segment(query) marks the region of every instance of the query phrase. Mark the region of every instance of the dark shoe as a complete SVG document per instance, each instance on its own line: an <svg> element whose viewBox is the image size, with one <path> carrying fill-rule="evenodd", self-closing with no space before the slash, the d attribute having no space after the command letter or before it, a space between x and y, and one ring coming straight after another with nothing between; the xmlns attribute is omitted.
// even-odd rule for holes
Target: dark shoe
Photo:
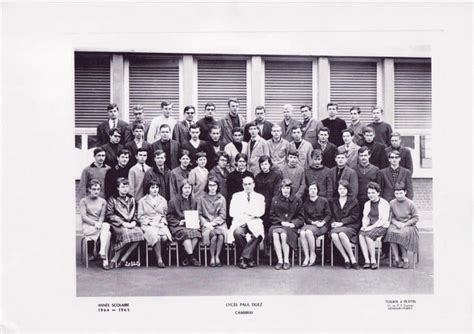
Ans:
<svg viewBox="0 0 474 334"><path fill-rule="evenodd" d="M409 262L407 261L403 261L403 263L402 268L405 269L409 269Z"/></svg>
<svg viewBox="0 0 474 334"><path fill-rule="evenodd" d="M366 263L368 262L364 263L363 268L364 269L369 269L371 267L370 263Z"/></svg>
<svg viewBox="0 0 474 334"><path fill-rule="evenodd" d="M252 268L256 266L256 264L254 260L248 260L247 263L248 267Z"/></svg>
<svg viewBox="0 0 474 334"><path fill-rule="evenodd" d="M378 269L378 267L377 263L372 263L370 267L370 268L374 270L377 269Z"/></svg>
<svg viewBox="0 0 474 334"><path fill-rule="evenodd" d="M192 266L199 267L202 265L200 263L197 259L193 258L192 258L190 263L191 263Z"/></svg>
<svg viewBox="0 0 474 334"><path fill-rule="evenodd" d="M160 268L165 268L165 264L161 261L160 260L157 264L157 267Z"/></svg>
<svg viewBox="0 0 474 334"><path fill-rule="evenodd" d="M212 261L212 262L209 263L209 266L212 267L216 267L216 263Z"/></svg>
<svg viewBox="0 0 474 334"><path fill-rule="evenodd" d="M240 267L238 268L245 269L247 268L247 265L243 259L241 260L240 261L238 265Z"/></svg>
<svg viewBox="0 0 474 334"><path fill-rule="evenodd" d="M277 270L278 270L282 269L283 265L283 264L278 262L275 266L274 268Z"/></svg>
<svg viewBox="0 0 474 334"><path fill-rule="evenodd" d="M289 270L291 267L289 263L287 262L286 261L283 265L283 270Z"/></svg>
<svg viewBox="0 0 474 334"><path fill-rule="evenodd" d="M359 270L360 268L357 262L355 262L351 264L351 267L354 269Z"/></svg>
<svg viewBox="0 0 474 334"><path fill-rule="evenodd" d="M351 267L351 266L350 262L346 261L344 264L344 268L346 269L350 269Z"/></svg>
<svg viewBox="0 0 474 334"><path fill-rule="evenodd" d="M186 267L189 266L189 261L186 257L182 262L182 266Z"/></svg>
<svg viewBox="0 0 474 334"><path fill-rule="evenodd" d="M117 263L117 268L121 268L121 267L125 266L125 261L121 260Z"/></svg>
<svg viewBox="0 0 474 334"><path fill-rule="evenodd" d="M218 267L222 267L222 264L218 259L215 264L217 268Z"/></svg>

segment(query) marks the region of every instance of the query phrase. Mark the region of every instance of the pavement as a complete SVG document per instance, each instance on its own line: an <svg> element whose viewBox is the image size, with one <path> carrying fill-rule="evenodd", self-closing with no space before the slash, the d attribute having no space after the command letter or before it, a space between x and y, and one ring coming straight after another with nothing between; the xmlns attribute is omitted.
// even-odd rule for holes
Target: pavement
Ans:
<svg viewBox="0 0 474 334"><path fill-rule="evenodd" d="M254 268L243 270L233 265L218 268L204 267L176 267L173 257L173 266L162 269L154 267L155 259L150 251L150 267L146 269L144 261L144 246L141 251L141 267L125 267L108 271L102 269L99 262L90 262L88 269L80 260L80 235L76 239L77 297L100 296L207 296L230 295L338 295L417 294L433 294L434 288L433 265L433 234L431 229L423 227L420 231L420 261L415 268L407 269L390 268L387 260L382 261L379 270L364 270L344 269L338 260L334 267L329 265L330 252L325 253L326 263L322 268L320 264L320 254L318 254L317 266L303 268L297 265L297 258L294 267L286 271L277 271L268 265L268 259L261 253L261 264ZM137 254L133 252L129 260L137 260ZM360 255L359 262L363 261Z"/></svg>

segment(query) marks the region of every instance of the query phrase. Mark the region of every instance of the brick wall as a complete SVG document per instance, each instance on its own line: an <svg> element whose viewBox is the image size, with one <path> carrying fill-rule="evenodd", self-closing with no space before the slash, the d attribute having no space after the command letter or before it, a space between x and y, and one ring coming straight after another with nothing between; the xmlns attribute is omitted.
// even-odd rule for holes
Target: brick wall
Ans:
<svg viewBox="0 0 474 334"><path fill-rule="evenodd" d="M432 199L433 185L433 180L430 178L418 178L413 180L414 196L414 200L417 206L420 211L433 211Z"/></svg>

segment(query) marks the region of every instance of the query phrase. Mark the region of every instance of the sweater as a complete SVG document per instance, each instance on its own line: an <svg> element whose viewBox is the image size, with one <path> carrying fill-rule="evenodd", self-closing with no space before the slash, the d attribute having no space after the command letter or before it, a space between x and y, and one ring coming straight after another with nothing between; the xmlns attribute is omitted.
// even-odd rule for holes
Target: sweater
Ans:
<svg viewBox="0 0 474 334"><path fill-rule="evenodd" d="M418 211L416 206L412 200L405 198L402 202L394 198L390 203L390 207L392 214L392 221L395 220L399 222L406 223L409 225L414 225L418 222L419 218Z"/></svg>
<svg viewBox="0 0 474 334"><path fill-rule="evenodd" d="M390 146L390 136L392 132L392 128L390 124L387 123L382 121L382 122L377 123L373 122L368 125L373 128L374 128L375 132L375 137L374 141L378 142L385 145L386 146Z"/></svg>
<svg viewBox="0 0 474 334"><path fill-rule="evenodd" d="M323 125L329 129L330 130L329 137L329 141L337 146L340 146L344 144L343 140L342 139L342 131L347 128L346 122L340 118L337 117L333 120L332 120L328 118L322 120Z"/></svg>
<svg viewBox="0 0 474 334"><path fill-rule="evenodd" d="M313 221L326 221L326 225L331 219L331 212L329 202L326 198L318 196L315 201L310 200L308 197L305 201L303 205L305 221L306 224L311 225Z"/></svg>
<svg viewBox="0 0 474 334"><path fill-rule="evenodd" d="M285 164L281 171L283 179L290 179L292 182L292 193L296 198L301 199L305 191L306 185L305 180L304 169L299 164L293 167L288 164Z"/></svg>

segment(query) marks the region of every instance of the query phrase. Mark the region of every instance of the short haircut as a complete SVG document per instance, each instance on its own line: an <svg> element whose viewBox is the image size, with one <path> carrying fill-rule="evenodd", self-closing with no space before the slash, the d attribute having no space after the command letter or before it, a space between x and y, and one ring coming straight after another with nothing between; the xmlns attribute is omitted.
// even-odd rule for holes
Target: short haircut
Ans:
<svg viewBox="0 0 474 334"><path fill-rule="evenodd" d="M370 151L368 147L366 146L361 146L358 151L358 154L361 154L367 151L369 154L369 156L371 152Z"/></svg>
<svg viewBox="0 0 474 334"><path fill-rule="evenodd" d="M165 154L166 157L166 153L165 151L161 149L158 149L154 151L154 157L157 157L161 155L161 154Z"/></svg>
<svg viewBox="0 0 474 334"><path fill-rule="evenodd" d="M157 180L153 180L153 179L149 181L146 186L145 193L148 194L150 193L150 190L151 186L155 185L159 187L157 188L160 189L160 184Z"/></svg>
<svg viewBox="0 0 474 334"><path fill-rule="evenodd" d="M342 186L348 190L349 190L349 182L346 180L340 180L338 183L338 187L339 185Z"/></svg>
<svg viewBox="0 0 474 334"><path fill-rule="evenodd" d="M322 150L318 149L314 149L311 154L311 158L314 159L318 158L322 158Z"/></svg>
<svg viewBox="0 0 474 334"><path fill-rule="evenodd" d="M278 124L273 124L271 129L274 130L274 129L278 129L282 130L282 127Z"/></svg>
<svg viewBox="0 0 474 334"><path fill-rule="evenodd" d="M398 191L401 190L405 191L407 190L406 186L404 182L397 182L394 187L394 191Z"/></svg>
<svg viewBox="0 0 474 334"><path fill-rule="evenodd" d="M182 148L179 152L179 159L180 159L184 156L188 156L190 159L190 154L189 150L183 149Z"/></svg>
<svg viewBox="0 0 474 334"><path fill-rule="evenodd" d="M243 134L243 129L240 127L235 127L233 128L232 129L232 135L237 132L241 132L239 133Z"/></svg>
<svg viewBox="0 0 474 334"><path fill-rule="evenodd" d="M251 127L254 127L258 129L258 127L257 123L253 122L252 122L248 124L248 129L250 130Z"/></svg>
<svg viewBox="0 0 474 334"><path fill-rule="evenodd" d="M258 110L263 110L265 113L265 107L262 105L260 105L255 108L255 112Z"/></svg>
<svg viewBox="0 0 474 334"><path fill-rule="evenodd" d="M207 158L207 154L205 152L201 151L200 151L196 153L195 156L196 161L200 158L205 157L203 158Z"/></svg>
<svg viewBox="0 0 474 334"><path fill-rule="evenodd" d="M335 153L335 158L336 158L341 155L347 158L347 156L346 152L337 150L336 155Z"/></svg>
<svg viewBox="0 0 474 334"><path fill-rule="evenodd" d="M116 184L118 188L121 184L128 185L129 185L129 181L128 179L124 177L121 177L117 179Z"/></svg>
<svg viewBox="0 0 474 334"><path fill-rule="evenodd" d="M357 110L358 114L362 113L361 112L361 108L357 106L352 106L349 111L350 112L353 110Z"/></svg>
<svg viewBox="0 0 474 334"><path fill-rule="evenodd" d="M326 132L329 134L330 134L330 129L327 127L323 127L319 129L318 134L321 132L325 131Z"/></svg>
<svg viewBox="0 0 474 334"><path fill-rule="evenodd" d="M342 134L344 134L346 132L350 134L352 136L354 135L354 131L352 129L348 128L347 128L343 130L342 129Z"/></svg>
<svg viewBox="0 0 474 334"><path fill-rule="evenodd" d="M144 124L140 123L134 123L132 130L133 131L137 130L135 129L140 129L145 130L145 128Z"/></svg>
<svg viewBox="0 0 474 334"><path fill-rule="evenodd" d="M294 129L298 129L302 131L302 127L301 124L298 123L298 124L293 125L291 129L291 131L296 130Z"/></svg>
<svg viewBox="0 0 474 334"><path fill-rule="evenodd" d="M228 163L230 160L230 158L228 154L223 151L218 151L216 155L217 155L217 160L218 160L223 157L224 158L227 160Z"/></svg>
<svg viewBox="0 0 474 334"><path fill-rule="evenodd" d="M209 133L213 131L211 130L219 130L220 132L221 128L219 125L215 124L216 125L212 125L209 130Z"/></svg>
<svg viewBox="0 0 474 334"><path fill-rule="evenodd" d="M168 101L164 101L162 102L161 103L161 109L162 109L166 106L171 106L173 105L172 102Z"/></svg>
<svg viewBox="0 0 474 334"><path fill-rule="evenodd" d="M136 152L136 155L138 155L138 153L143 152L147 153L148 156L148 150L142 147L140 148L138 148Z"/></svg>
<svg viewBox="0 0 474 334"><path fill-rule="evenodd" d="M163 123L165 124L161 124L159 129L160 131L164 128L168 128L171 132L171 128L169 124Z"/></svg>
<svg viewBox="0 0 474 334"><path fill-rule="evenodd" d="M379 184L375 182L372 181L368 183L367 188L367 189L371 189L375 190L379 193L381 192L381 188Z"/></svg>
<svg viewBox="0 0 474 334"><path fill-rule="evenodd" d="M397 155L395 156L400 157L400 152L397 150L393 150L389 152L388 156L390 157L392 155Z"/></svg>
<svg viewBox="0 0 474 334"><path fill-rule="evenodd" d="M137 111L142 111L142 112L144 111L144 107L142 105L138 104L136 106L135 104L132 108L132 112Z"/></svg>
<svg viewBox="0 0 474 334"><path fill-rule="evenodd" d="M291 104L285 104L284 103L283 108L286 108L290 110L291 111L293 111L294 108L293 107Z"/></svg>
<svg viewBox="0 0 474 334"><path fill-rule="evenodd" d="M242 180L243 183L245 179L251 179L253 183L255 182L254 179L254 177L250 175L246 175L248 176L245 176Z"/></svg>
<svg viewBox="0 0 474 334"><path fill-rule="evenodd" d="M182 190L185 185L191 185L189 186L193 187L192 183L187 179L185 179L181 180L181 181L179 189L181 194L182 194Z"/></svg>
<svg viewBox="0 0 474 334"><path fill-rule="evenodd" d="M237 98L229 98L227 102L228 106L230 107L231 102L232 102L236 103L240 105L240 103Z"/></svg>
<svg viewBox="0 0 474 334"><path fill-rule="evenodd" d="M213 182L216 183L217 187L217 193L219 193L220 189L220 185L217 178L214 176L209 176L205 186L204 191L207 193L209 193L209 182Z"/></svg>
<svg viewBox="0 0 474 334"><path fill-rule="evenodd" d="M93 150L93 154L95 157L98 153L105 152L105 148L104 150L102 147L98 147Z"/></svg>
<svg viewBox="0 0 474 334"><path fill-rule="evenodd" d="M309 182L307 186L308 192L309 194L309 190L310 186L314 185L314 187L315 185L317 190L319 193L319 187L316 180L313 180L309 181Z"/></svg>
<svg viewBox="0 0 474 334"><path fill-rule="evenodd" d="M266 161L268 161L270 165L270 169L273 165L273 163L270 156L266 155L262 155L262 157L261 155L258 161L259 165L260 168L260 164Z"/></svg>
<svg viewBox="0 0 474 334"><path fill-rule="evenodd" d="M130 151L127 149L121 149L118 154L117 157L120 157L122 155L126 155L130 156Z"/></svg>
<svg viewBox="0 0 474 334"><path fill-rule="evenodd" d="M101 183L98 179L92 178L93 179L89 179L86 186L86 189L89 189L93 187L91 186L98 185L102 188L102 184Z"/></svg>
<svg viewBox="0 0 474 334"><path fill-rule="evenodd" d="M200 130L200 128L198 124L194 123L195 124L191 124L189 128L189 131L193 130L191 129L196 129Z"/></svg>
<svg viewBox="0 0 474 334"><path fill-rule="evenodd" d="M379 109L382 114L383 112L383 108L379 106L375 106L373 107L372 108L372 112L375 110Z"/></svg>
<svg viewBox="0 0 474 334"><path fill-rule="evenodd" d="M109 136L112 136L116 133L118 133L121 137L121 133L119 129L118 128L114 128L109 131Z"/></svg>
<svg viewBox="0 0 474 334"><path fill-rule="evenodd" d="M185 113L190 109L194 109L192 110L196 111L195 107L193 105L189 105L185 107L183 111L183 113Z"/></svg>
<svg viewBox="0 0 474 334"><path fill-rule="evenodd" d="M294 156L299 157L299 153L298 151L294 149L290 149L287 155L289 157L290 155Z"/></svg>
<svg viewBox="0 0 474 334"><path fill-rule="evenodd" d="M216 108L214 103L206 103L204 107L204 110L209 107L213 107Z"/></svg>
<svg viewBox="0 0 474 334"><path fill-rule="evenodd" d="M115 108L117 108L118 111L119 109L116 103L110 103L107 107L107 112L114 109Z"/></svg>
<svg viewBox="0 0 474 334"><path fill-rule="evenodd" d="M248 163L248 158L247 154L243 153L238 153L235 158L235 160L236 164L239 160L244 159L246 163L247 161Z"/></svg>
<svg viewBox="0 0 474 334"><path fill-rule="evenodd" d="M305 104L305 105L300 106L300 110L304 108L308 108L310 112L311 110L312 112L312 107L308 105Z"/></svg>
<svg viewBox="0 0 474 334"><path fill-rule="evenodd" d="M390 138L395 137L397 137L401 139L401 134L398 132L392 132L390 136Z"/></svg>
<svg viewBox="0 0 474 334"><path fill-rule="evenodd" d="M365 128L364 126L363 133L364 134L370 132L374 134L375 134L375 132L374 128L370 126L366 126Z"/></svg>
<svg viewBox="0 0 474 334"><path fill-rule="evenodd" d="M332 106L335 106L337 110L338 108L338 104L337 103L329 102L326 107L327 109Z"/></svg>

